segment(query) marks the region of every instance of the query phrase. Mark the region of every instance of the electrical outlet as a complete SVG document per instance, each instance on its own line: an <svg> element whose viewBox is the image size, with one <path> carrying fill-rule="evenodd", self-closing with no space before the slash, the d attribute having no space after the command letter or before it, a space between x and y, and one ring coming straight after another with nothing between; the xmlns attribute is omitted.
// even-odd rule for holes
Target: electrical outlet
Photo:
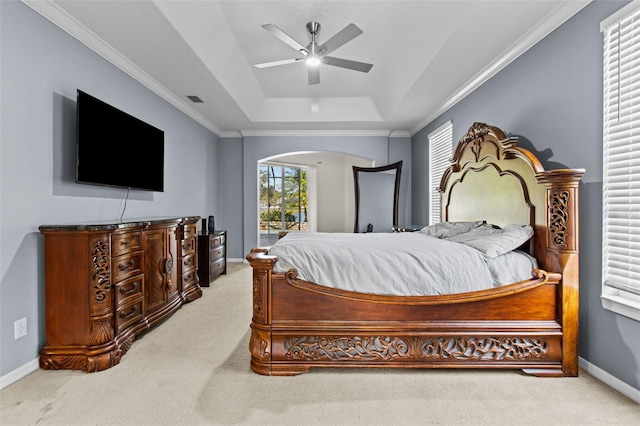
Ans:
<svg viewBox="0 0 640 426"><path fill-rule="evenodd" d="M25 317L14 322L14 332L15 340L16 340L27 335L27 318Z"/></svg>

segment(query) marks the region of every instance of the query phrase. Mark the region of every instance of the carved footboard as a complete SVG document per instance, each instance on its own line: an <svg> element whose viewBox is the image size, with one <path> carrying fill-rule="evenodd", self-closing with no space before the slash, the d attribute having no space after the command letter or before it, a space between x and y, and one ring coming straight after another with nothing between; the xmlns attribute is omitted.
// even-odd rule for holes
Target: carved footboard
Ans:
<svg viewBox="0 0 640 426"><path fill-rule="evenodd" d="M386 367L409 368L500 368L523 369L535 375L563 375L562 328L556 317L561 276L540 271L535 279L501 288L499 292L491 290L460 295L408 297L369 295L327 288L296 279L295 272L280 274L271 272L276 258L256 249L246 257L253 267L253 315L250 348L252 357L251 366L255 372L267 375L294 375L314 367Z"/></svg>

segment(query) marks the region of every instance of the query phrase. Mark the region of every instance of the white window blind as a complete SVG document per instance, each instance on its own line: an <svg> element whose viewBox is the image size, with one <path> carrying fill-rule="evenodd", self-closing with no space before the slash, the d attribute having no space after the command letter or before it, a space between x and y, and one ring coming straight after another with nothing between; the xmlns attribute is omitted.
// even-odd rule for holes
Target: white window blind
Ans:
<svg viewBox="0 0 640 426"><path fill-rule="evenodd" d="M604 93L603 116L604 120L603 187L603 305L611 310L611 303L622 303L624 307L616 311L640 320L640 2L635 1L601 24L601 29L604 33ZM636 311L628 315L629 309Z"/></svg>
<svg viewBox="0 0 640 426"><path fill-rule="evenodd" d="M443 173L451 164L453 144L452 121L449 121L428 135L429 151L429 224L439 223L441 220L440 195L438 190Z"/></svg>

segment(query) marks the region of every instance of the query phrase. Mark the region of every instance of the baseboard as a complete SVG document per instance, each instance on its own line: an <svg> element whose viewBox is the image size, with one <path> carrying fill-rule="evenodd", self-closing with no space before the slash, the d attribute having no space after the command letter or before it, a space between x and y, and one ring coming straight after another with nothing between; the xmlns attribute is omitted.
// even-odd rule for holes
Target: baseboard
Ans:
<svg viewBox="0 0 640 426"><path fill-rule="evenodd" d="M228 262L244 263L248 263L245 259L241 258L228 258L227 261Z"/></svg>
<svg viewBox="0 0 640 426"><path fill-rule="evenodd" d="M4 388L21 379L39 368L39 357L33 360L14 370L5 375L0 377L0 390Z"/></svg>
<svg viewBox="0 0 640 426"><path fill-rule="evenodd" d="M619 392L626 396L638 404L640 404L640 389L637 389L620 380L598 367L592 364L580 357L579 360L579 366L592 376Z"/></svg>

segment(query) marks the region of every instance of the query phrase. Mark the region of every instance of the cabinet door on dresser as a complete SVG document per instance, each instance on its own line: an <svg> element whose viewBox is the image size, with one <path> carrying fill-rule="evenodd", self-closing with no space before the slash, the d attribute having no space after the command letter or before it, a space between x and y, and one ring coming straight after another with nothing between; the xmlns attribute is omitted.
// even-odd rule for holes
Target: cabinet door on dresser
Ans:
<svg viewBox="0 0 640 426"><path fill-rule="evenodd" d="M145 249L146 259L145 292L146 310L148 313L162 308L169 303L177 298L179 294L178 277L178 270L175 266L177 247L177 226L163 229L150 229L143 232L143 244Z"/></svg>

